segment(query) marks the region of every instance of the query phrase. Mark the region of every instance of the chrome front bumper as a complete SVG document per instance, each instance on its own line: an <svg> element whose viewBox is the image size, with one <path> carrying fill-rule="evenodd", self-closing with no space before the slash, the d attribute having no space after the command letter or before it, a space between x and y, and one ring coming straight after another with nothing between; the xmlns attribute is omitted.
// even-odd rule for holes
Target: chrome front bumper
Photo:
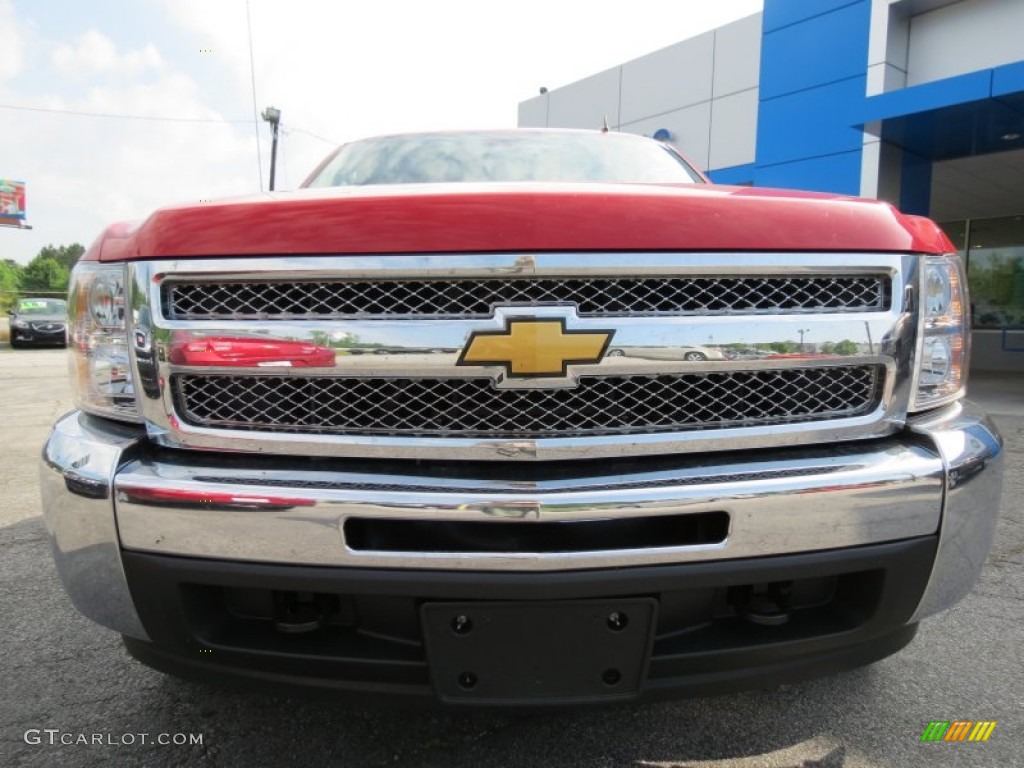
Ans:
<svg viewBox="0 0 1024 768"><path fill-rule="evenodd" d="M430 474L369 473L353 469L353 462L317 464L286 458L275 464L255 456L220 457L202 453L153 449L142 431L74 412L58 422L43 451L42 480L44 511L59 575L74 604L86 616L125 635L148 640L135 608L121 563L121 550L254 562L391 569L433 569L477 571L553 571L728 560L847 548L940 533L939 546L931 578L913 620L947 608L966 594L975 581L992 542L1001 486L1002 441L992 423L969 402L912 421L902 434L881 440L763 452L724 454L645 463L626 474L594 475L593 470L533 480L534 467L523 467L514 479L439 478ZM729 530L720 543L685 546L562 552L382 551L348 546L343 530L346 519L475 521L490 524L618 519L723 512L729 515Z"/></svg>

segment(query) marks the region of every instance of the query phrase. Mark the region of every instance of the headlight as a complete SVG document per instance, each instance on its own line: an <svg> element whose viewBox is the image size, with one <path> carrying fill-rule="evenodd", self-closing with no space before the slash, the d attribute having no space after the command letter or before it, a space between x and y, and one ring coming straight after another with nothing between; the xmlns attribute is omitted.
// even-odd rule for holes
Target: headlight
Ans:
<svg viewBox="0 0 1024 768"><path fill-rule="evenodd" d="M15 328L20 328L24 329L29 327L29 323L23 319L17 318L12 321L12 326Z"/></svg>
<svg viewBox="0 0 1024 768"><path fill-rule="evenodd" d="M925 256L922 263L921 322L915 378L916 382L912 410L922 410L951 402L963 396L966 387L969 334L968 325L968 298L962 261L956 254L943 256Z"/></svg>
<svg viewBox="0 0 1024 768"><path fill-rule="evenodd" d="M139 411L135 395L129 358L125 319L124 267L101 265L93 263L80 263L73 271L69 288L70 364L73 391L79 407L88 412L124 420L139 421Z"/></svg>

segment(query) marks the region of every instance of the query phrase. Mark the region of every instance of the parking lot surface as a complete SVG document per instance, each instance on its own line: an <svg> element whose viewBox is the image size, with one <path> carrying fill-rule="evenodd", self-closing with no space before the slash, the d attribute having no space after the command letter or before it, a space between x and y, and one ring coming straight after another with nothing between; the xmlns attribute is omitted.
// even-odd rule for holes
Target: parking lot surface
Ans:
<svg viewBox="0 0 1024 768"><path fill-rule="evenodd" d="M0 766L182 765L241 766L579 766L773 766L784 768L883 766L1024 766L1024 376L975 377L971 394L993 412L1007 442L1006 486L995 548L973 593L951 611L924 622L915 642L895 656L851 673L768 690L653 705L509 715L457 715L359 708L243 694L168 677L138 665L124 652L118 636L80 617L63 594L52 565L38 497L37 460L53 419L72 407L63 350L14 351L0 346L0 682ZM921 734L931 720L994 720L998 723L988 743L920 743ZM163 741L201 738L201 744L159 744Z"/></svg>

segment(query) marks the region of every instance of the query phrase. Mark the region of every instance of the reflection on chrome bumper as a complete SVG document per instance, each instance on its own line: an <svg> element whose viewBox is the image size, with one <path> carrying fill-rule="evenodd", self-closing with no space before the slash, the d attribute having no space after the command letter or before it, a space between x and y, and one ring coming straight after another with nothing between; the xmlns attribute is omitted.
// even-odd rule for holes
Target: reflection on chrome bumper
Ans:
<svg viewBox="0 0 1024 768"><path fill-rule="evenodd" d="M242 468L244 459L227 463L201 453L152 452L141 431L74 413L59 421L44 450L42 470L44 507L59 574L76 607L91 618L126 635L145 639L121 566L120 549L224 559L316 565L485 570L546 571L746 558L857 546L942 532L934 572L915 619L943 610L970 591L991 544L1001 483L1002 440L984 415L966 403L915 420L902 436L870 442L787 450L759 455L723 454L718 464L698 457L681 457L673 467L627 474L532 480L528 469L516 480L435 478L427 475L386 475L324 469ZM345 520L478 522L484 526L699 515L727 512L729 527L722 541L679 546L538 552L434 551L353 547L345 538Z"/></svg>
<svg viewBox="0 0 1024 768"><path fill-rule="evenodd" d="M566 570L753 557L855 546L933 534L939 526L943 468L938 456L921 446L889 439L859 447L794 449L760 458L736 454L710 466L708 460L679 458L671 469L532 481L527 471L517 480L441 479L423 475L387 475L302 469L240 469L199 456L186 467L155 458L142 458L123 467L115 483L118 526L125 549L167 554L238 560L318 565L487 570ZM597 540L601 522L621 520L673 516L680 527L697 522L687 517L728 514L728 534L713 541L629 548L617 542L601 547L500 551L494 544L523 533L523 525L551 523L579 526L586 541ZM353 528L387 528L400 530L386 545L358 543L346 535ZM451 541L455 546L423 545L428 539Z"/></svg>
<svg viewBox="0 0 1024 768"><path fill-rule="evenodd" d="M938 412L914 419L909 424L910 430L922 436L940 452L946 468L946 490L940 540L931 579L913 620L917 620L946 609L964 597L976 582L992 544L998 515L1003 475L1003 440L991 420L972 402L952 404Z"/></svg>
<svg viewBox="0 0 1024 768"><path fill-rule="evenodd" d="M141 430L123 427L113 422L92 418L75 411L58 421L44 448L40 469L43 510L58 574L70 599L82 614L123 634L142 639L148 639L136 612L123 571L113 509L112 490L114 475L126 453L144 437Z"/></svg>

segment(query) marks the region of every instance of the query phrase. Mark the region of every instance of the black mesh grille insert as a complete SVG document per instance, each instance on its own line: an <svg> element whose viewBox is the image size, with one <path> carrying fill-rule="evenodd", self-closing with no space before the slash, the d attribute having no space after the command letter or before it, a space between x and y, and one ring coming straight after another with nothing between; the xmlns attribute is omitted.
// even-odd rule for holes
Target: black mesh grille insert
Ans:
<svg viewBox="0 0 1024 768"><path fill-rule="evenodd" d="M715 429L851 417L868 413L878 405L884 380L884 367L868 365L793 369L674 374L586 377L573 389L496 389L489 379L337 378L328 377L176 374L171 380L180 414L188 424L207 427L284 432L361 435L532 438Z"/></svg>
<svg viewBox="0 0 1024 768"><path fill-rule="evenodd" d="M580 316L695 315L737 313L882 311L888 309L890 286L887 276L685 276L524 278L508 279L448 279L372 281L285 281L263 282L225 281L201 283L168 282L164 288L165 315L177 320L331 318L418 315L422 316L475 318L490 316L495 305L576 304Z"/></svg>

